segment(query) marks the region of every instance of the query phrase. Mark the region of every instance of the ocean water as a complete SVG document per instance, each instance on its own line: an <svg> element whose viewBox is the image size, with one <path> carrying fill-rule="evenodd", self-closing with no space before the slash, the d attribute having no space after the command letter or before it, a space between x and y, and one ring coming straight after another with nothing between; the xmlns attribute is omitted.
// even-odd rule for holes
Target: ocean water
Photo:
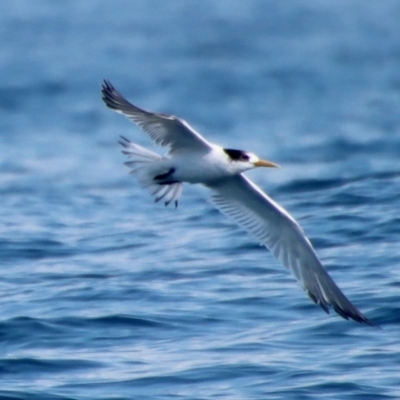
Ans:
<svg viewBox="0 0 400 400"><path fill-rule="evenodd" d="M85 1L18 0L0 3L0 263L0 399L76 400L175 399L400 399L400 3L390 0L384 2L356 0L320 1L209 0ZM298 219L312 241L321 260L346 295L382 329L376 329L327 314L311 302L294 279L264 249L209 205L207 189L187 185L177 209L156 204L128 173L117 141L119 134L155 150L149 138L127 120L107 109L101 101L100 84L106 77L125 95L141 107L180 115L212 141L225 146L252 151L283 166L279 170L253 171L247 174Z"/></svg>

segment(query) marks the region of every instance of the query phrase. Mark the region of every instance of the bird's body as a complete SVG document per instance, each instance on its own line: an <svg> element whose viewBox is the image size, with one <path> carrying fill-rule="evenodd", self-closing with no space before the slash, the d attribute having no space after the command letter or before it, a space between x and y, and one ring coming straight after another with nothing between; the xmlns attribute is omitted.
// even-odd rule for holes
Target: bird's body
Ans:
<svg viewBox="0 0 400 400"><path fill-rule="evenodd" d="M274 163L259 159L255 154L239 150L229 149L210 143L184 121L174 116L146 111L135 106L127 101L109 82L105 81L102 89L103 99L108 107L123 114L141 127L158 144L169 147L169 153L165 156L161 156L124 138L120 141L124 152L130 159L126 164L142 186L148 188L156 201L163 200L167 206L171 201L177 205L182 192L183 183L202 184L212 190L211 201L216 207L256 238L261 244L266 246L271 252L296 278L313 301L318 304L328 313L330 306L344 318L373 325L345 296L322 266L310 242L299 225L292 216L245 176L243 172L256 167L278 167Z"/></svg>
<svg viewBox="0 0 400 400"><path fill-rule="evenodd" d="M174 155L173 159L169 158L166 160L167 168L174 168L175 170L172 176L178 181L194 184L202 183L204 184L212 181L229 177L234 175L234 171L229 164L228 157L223 151L222 147L216 146L212 146L209 151L203 153L191 152L181 152Z"/></svg>

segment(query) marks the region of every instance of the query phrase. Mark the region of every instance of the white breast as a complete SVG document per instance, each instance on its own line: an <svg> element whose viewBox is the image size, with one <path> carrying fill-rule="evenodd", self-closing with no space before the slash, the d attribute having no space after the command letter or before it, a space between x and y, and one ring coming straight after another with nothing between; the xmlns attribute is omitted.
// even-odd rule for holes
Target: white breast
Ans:
<svg viewBox="0 0 400 400"><path fill-rule="evenodd" d="M212 150L206 153L192 152L186 152L182 154L175 154L171 161L175 168L174 178L182 182L195 183L205 183L229 176L233 176L234 172L230 167L230 160L220 146L213 146Z"/></svg>

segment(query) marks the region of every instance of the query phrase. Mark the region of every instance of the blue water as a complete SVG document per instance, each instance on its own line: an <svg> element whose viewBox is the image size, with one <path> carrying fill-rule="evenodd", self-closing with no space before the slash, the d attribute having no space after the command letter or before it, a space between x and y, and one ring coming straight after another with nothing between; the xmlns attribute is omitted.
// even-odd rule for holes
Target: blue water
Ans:
<svg viewBox="0 0 400 400"><path fill-rule="evenodd" d="M0 4L0 263L0 399L103 399L400 399L400 5L398 1L339 0L334 2L318 1L211 0L193 1L45 1L16 0ZM106 77L129 98L142 107L182 116L214 143L255 152L282 165L280 170L256 171L247 174L299 220L314 244L323 263L349 298L382 329L375 329L326 314L308 299L294 279L261 247L210 206L205 189L187 186L178 209L155 204L128 173L116 139L121 134L140 144L154 148L150 140L124 118L108 110L101 101L100 84Z"/></svg>

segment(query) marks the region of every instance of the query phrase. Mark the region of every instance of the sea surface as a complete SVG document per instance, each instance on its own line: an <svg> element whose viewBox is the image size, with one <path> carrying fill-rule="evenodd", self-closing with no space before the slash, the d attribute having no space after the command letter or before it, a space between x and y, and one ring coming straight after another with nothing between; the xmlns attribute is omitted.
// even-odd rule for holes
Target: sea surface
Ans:
<svg viewBox="0 0 400 400"><path fill-rule="evenodd" d="M295 400L323 399L360 400L400 399L400 2L352 0L323 1L211 0L82 1L16 0L0 2L0 400L256 399ZM177 209L156 204L128 173L118 142L119 134L163 154L135 125L104 107L99 88L106 77L131 101L144 108L182 116L210 140L230 148L246 149L281 165L281 169L253 171L246 174L301 222L327 270L350 299L382 329L373 328L326 313L311 302L294 278L263 247L210 206L206 188L187 185Z"/></svg>

